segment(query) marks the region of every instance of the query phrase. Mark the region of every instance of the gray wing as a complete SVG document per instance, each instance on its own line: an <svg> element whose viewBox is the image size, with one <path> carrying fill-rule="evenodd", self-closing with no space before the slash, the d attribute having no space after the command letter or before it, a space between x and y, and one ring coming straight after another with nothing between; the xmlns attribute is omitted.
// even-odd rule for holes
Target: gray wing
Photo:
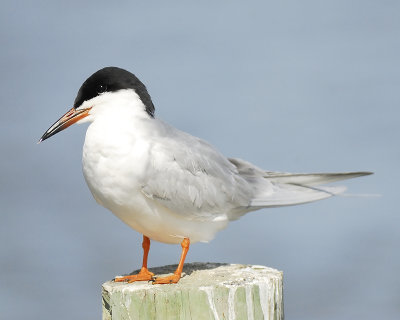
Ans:
<svg viewBox="0 0 400 320"><path fill-rule="evenodd" d="M214 148L205 141L175 129L171 128L164 132L164 137L158 137L151 149L151 159L146 174L148 178L141 189L145 195L179 215L187 219L194 220L229 219L229 213L239 208L248 207L252 197L252 191L246 180L241 177L236 167Z"/></svg>
<svg viewBox="0 0 400 320"><path fill-rule="evenodd" d="M324 199L344 191L344 187L325 187L319 185L340 180L371 174L370 172L324 173L297 174L265 171L242 159L227 159L207 142L171 127L161 122L165 130L159 134L155 140L151 149L151 159L146 174L147 179L143 185L142 190L145 195L177 214L189 220L236 219L247 212L267 207L274 207L294 205Z"/></svg>

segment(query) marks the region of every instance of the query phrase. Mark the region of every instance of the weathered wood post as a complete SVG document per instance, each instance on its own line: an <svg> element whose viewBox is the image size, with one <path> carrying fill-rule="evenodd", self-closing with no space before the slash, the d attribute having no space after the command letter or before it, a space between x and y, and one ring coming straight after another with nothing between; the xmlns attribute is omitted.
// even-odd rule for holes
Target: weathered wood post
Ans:
<svg viewBox="0 0 400 320"><path fill-rule="evenodd" d="M103 284L103 320L141 319L145 320L160 319L195 319L234 319L238 320L245 319L268 319L279 320L284 318L283 303L283 283L282 272L264 266L229 264L205 263L187 263L184 268L184 275L178 284L164 285L156 285L146 282L138 282L130 284L110 281ZM158 275L174 272L176 265L155 268L150 270Z"/></svg>

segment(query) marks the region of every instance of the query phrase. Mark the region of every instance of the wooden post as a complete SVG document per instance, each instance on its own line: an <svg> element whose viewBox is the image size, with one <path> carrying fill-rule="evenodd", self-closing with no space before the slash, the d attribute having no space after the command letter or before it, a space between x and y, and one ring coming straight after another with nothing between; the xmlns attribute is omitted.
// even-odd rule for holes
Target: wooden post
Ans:
<svg viewBox="0 0 400 320"><path fill-rule="evenodd" d="M141 319L148 320L179 319L183 320L188 319L234 319L238 320L245 319L264 319L279 320L284 318L283 305L283 276L282 272L263 266L213 263L187 263L184 268L184 274L178 284L154 285L150 282L120 283L111 281L104 283L102 295L103 303L103 320ZM161 275L174 272L176 265L150 269L157 275Z"/></svg>

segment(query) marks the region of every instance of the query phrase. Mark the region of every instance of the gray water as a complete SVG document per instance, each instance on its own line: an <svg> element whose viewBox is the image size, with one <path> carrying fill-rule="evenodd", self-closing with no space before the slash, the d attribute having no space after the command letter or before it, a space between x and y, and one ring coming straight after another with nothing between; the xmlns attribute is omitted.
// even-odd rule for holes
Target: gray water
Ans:
<svg viewBox="0 0 400 320"><path fill-rule="evenodd" d="M244 158L268 170L296 172L371 170L375 175L346 182L351 194L381 194L381 197L338 197L313 204L254 212L233 223L209 244L194 244L186 261L209 261L267 265L285 271L285 311L287 319L398 319L400 312L400 270L398 190L399 166L400 3L396 1L203 1L193 4L174 1L140 3L100 1L6 1L2 2L0 14L0 106L0 162L0 319L99 319L101 312L100 283L139 267L141 262L141 236L126 226L92 199L81 174L81 151L86 126L74 126L41 144L35 144L43 132L71 106L80 85L92 73L103 66L116 65L134 72L148 87L159 117L181 129L208 140L228 156ZM181 247L153 243L149 260L150 266L177 263Z"/></svg>

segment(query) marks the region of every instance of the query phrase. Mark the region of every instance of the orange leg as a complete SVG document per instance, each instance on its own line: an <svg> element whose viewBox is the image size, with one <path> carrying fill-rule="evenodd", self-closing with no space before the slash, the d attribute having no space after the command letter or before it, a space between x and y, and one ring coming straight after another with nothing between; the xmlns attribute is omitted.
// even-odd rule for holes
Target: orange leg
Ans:
<svg viewBox="0 0 400 320"><path fill-rule="evenodd" d="M148 281L153 279L154 274L150 272L147 268L147 263L148 255L150 248L150 239L147 237L143 235L143 239L142 246L144 252L143 253L143 260L142 267L139 273L135 275L130 275L126 276L118 277L113 280L116 282L123 282L127 281L129 283L137 281Z"/></svg>
<svg viewBox="0 0 400 320"><path fill-rule="evenodd" d="M184 262L188 251L189 250L190 242L189 238L184 238L184 239L181 244L182 248L182 251L179 263L177 268L173 275L161 278L156 278L154 282L154 284L163 284L176 283L180 280L182 271L183 269Z"/></svg>

